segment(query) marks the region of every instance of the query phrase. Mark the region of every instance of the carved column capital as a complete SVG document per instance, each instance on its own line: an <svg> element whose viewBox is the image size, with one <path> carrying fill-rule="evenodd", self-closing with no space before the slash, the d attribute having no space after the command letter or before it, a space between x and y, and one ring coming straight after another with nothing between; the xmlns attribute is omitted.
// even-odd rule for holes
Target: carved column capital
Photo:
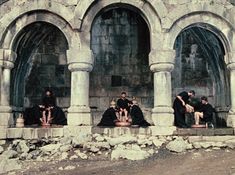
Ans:
<svg viewBox="0 0 235 175"><path fill-rule="evenodd" d="M175 51L176 50L152 50L149 55L149 60L150 70L154 72L165 71L171 72L172 71L174 67Z"/></svg>
<svg viewBox="0 0 235 175"><path fill-rule="evenodd" d="M78 71L82 71L91 72L91 71L93 68L93 66L91 64L85 63L73 62L75 63L70 63L68 67L68 69L72 72Z"/></svg>
<svg viewBox="0 0 235 175"><path fill-rule="evenodd" d="M7 49L0 49L0 66L8 69L12 69L14 67L14 63L16 59L17 55L14 51Z"/></svg>
<svg viewBox="0 0 235 175"><path fill-rule="evenodd" d="M85 71L90 72L93 68L94 59L93 58L93 54L91 50L89 49L78 50L74 49L71 49L67 51L67 55L68 63L69 64L68 68L71 72L76 71Z"/></svg>
<svg viewBox="0 0 235 175"><path fill-rule="evenodd" d="M150 70L153 72L163 72L161 71L166 72L171 72L174 68L174 64L166 63L158 63L150 65Z"/></svg>
<svg viewBox="0 0 235 175"><path fill-rule="evenodd" d="M235 62L230 62L232 63L227 64L227 68L231 71L231 70L235 70Z"/></svg>

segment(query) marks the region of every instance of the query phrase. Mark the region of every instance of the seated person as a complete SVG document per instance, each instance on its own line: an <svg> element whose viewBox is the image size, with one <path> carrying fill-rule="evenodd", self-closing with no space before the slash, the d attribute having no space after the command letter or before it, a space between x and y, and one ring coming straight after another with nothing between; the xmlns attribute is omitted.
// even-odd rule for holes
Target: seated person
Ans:
<svg viewBox="0 0 235 175"><path fill-rule="evenodd" d="M121 98L117 100L117 106L119 110L119 118L120 116L119 120L122 121L128 121L129 103L130 105L131 100L130 102L127 98L126 100L126 92L122 92L121 94ZM123 116L124 113L124 118Z"/></svg>
<svg viewBox="0 0 235 175"><path fill-rule="evenodd" d="M110 106L104 113L102 116L102 118L100 122L97 126L115 126L115 123L118 121L117 116L118 111L116 109L116 105L115 101L111 101Z"/></svg>
<svg viewBox="0 0 235 175"><path fill-rule="evenodd" d="M24 113L25 125L31 125L35 124L40 125L48 125L52 124L61 125L65 125L67 124L67 120L64 113L60 107L56 106L55 99L54 95L53 95L52 91L48 90L46 90L45 93L45 95L42 100L42 104L41 105L37 105L31 108L26 109Z"/></svg>
<svg viewBox="0 0 235 175"><path fill-rule="evenodd" d="M207 123L208 122L212 122L214 109L213 109L212 105L208 103L208 101L207 97L203 96L202 98L201 96L201 104L198 110L196 110L198 111L194 113L195 125L199 125L200 120L200 118L202 122L203 121Z"/></svg>
<svg viewBox="0 0 235 175"><path fill-rule="evenodd" d="M132 121L132 125L136 125L143 126L143 127L150 126L150 125L144 118L143 113L139 106L138 105L137 101L135 100L133 100L131 104L130 113L130 114Z"/></svg>

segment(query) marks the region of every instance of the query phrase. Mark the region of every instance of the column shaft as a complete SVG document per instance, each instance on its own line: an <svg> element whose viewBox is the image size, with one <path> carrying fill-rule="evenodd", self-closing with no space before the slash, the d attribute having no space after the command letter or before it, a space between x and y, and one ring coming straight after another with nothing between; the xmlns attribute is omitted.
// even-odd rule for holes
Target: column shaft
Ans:
<svg viewBox="0 0 235 175"><path fill-rule="evenodd" d="M84 107L89 107L89 72L83 71L74 71L73 73L72 71L71 84L71 106Z"/></svg>
<svg viewBox="0 0 235 175"><path fill-rule="evenodd" d="M230 70L230 84L231 98L231 111L235 112L235 70Z"/></svg>
<svg viewBox="0 0 235 175"><path fill-rule="evenodd" d="M170 108L172 102L171 101L171 76L170 72L155 72L154 75L154 107L161 106L169 106Z"/></svg>
<svg viewBox="0 0 235 175"><path fill-rule="evenodd" d="M11 69L7 68L3 68L1 78L1 106L9 106L10 104L10 79Z"/></svg>

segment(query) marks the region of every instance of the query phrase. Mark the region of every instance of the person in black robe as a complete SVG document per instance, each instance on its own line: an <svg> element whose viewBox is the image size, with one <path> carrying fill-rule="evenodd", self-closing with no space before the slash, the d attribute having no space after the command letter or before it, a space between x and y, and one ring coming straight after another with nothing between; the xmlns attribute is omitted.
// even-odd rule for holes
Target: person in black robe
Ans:
<svg viewBox="0 0 235 175"><path fill-rule="evenodd" d="M213 117L214 107L213 109L212 105L208 103L208 101L207 97L203 96L202 98L201 96L201 105L198 110L194 113L195 123L195 125L199 125L200 119L205 122L208 123L208 122L212 123Z"/></svg>
<svg viewBox="0 0 235 175"><path fill-rule="evenodd" d="M143 112L142 111L138 105L136 100L133 100L131 104L130 113L132 124L133 125L137 125L143 127L145 127L150 126L150 122L149 124L144 118Z"/></svg>
<svg viewBox="0 0 235 175"><path fill-rule="evenodd" d="M189 100L190 98L195 96L195 91L191 90L188 92L184 91L178 94L175 99L173 103L174 115L175 126L182 128L188 128L189 126L188 127L185 121L185 117L186 109L185 105L189 103Z"/></svg>
<svg viewBox="0 0 235 175"><path fill-rule="evenodd" d="M25 125L34 125L34 124L38 125L42 125L46 122L43 122L45 117L46 119L50 113L51 118L49 122L45 121L50 125L50 124L61 125L67 125L67 119L63 111L60 107L56 106L56 100L51 90L46 90L45 93L44 97L42 99L42 104L40 105L36 105L31 108L27 108L24 113Z"/></svg>
<svg viewBox="0 0 235 175"><path fill-rule="evenodd" d="M117 101L117 105L119 112L120 120L123 121L128 121L128 114L130 109L130 105L131 101L126 98L126 92L122 92L121 95L121 99L120 97ZM122 117L123 116L125 117Z"/></svg>
<svg viewBox="0 0 235 175"><path fill-rule="evenodd" d="M106 110L102 116L101 120L99 124L96 126L115 126L115 123L118 121L117 116L118 111L117 111L116 107L116 103L113 101L112 100L110 107Z"/></svg>

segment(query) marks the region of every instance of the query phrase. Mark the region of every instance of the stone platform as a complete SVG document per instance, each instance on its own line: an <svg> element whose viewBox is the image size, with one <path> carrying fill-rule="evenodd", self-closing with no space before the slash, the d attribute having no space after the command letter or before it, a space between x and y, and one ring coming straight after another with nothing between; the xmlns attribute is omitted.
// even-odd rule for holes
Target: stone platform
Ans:
<svg viewBox="0 0 235 175"><path fill-rule="evenodd" d="M38 128L34 127L16 128L0 128L0 139L31 139L48 138L68 136L76 136L80 134L87 135L96 133L100 134L104 134L111 137L117 137L125 134L132 135L164 135L187 136L216 136L235 135L235 132L233 128L186 128L188 129L182 128L176 128L174 127L164 128L153 126L145 128L120 127L106 128L108 127L86 126L66 126L62 127L58 127L42 128L38 127Z"/></svg>

